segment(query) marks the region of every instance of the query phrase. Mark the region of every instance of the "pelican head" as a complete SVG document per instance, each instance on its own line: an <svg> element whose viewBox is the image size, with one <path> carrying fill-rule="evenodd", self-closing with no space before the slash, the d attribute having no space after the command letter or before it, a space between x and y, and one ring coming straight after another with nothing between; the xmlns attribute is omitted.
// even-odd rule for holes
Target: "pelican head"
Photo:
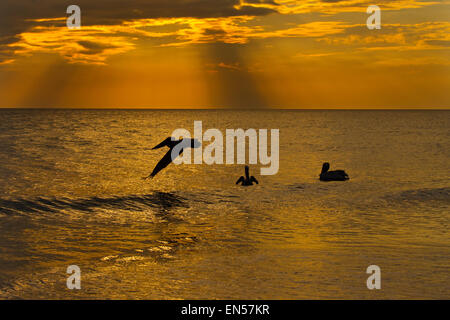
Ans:
<svg viewBox="0 0 450 320"><path fill-rule="evenodd" d="M328 162L324 162L326 163L323 163L322 171L321 174L323 174L327 172L328 172L329 168L330 168L330 164Z"/></svg>

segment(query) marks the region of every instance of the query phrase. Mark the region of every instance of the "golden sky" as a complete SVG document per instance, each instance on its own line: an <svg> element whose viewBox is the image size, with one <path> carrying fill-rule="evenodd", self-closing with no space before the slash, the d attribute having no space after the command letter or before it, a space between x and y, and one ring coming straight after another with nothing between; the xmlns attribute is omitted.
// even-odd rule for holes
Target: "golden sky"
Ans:
<svg viewBox="0 0 450 320"><path fill-rule="evenodd" d="M141 108L245 108L262 107L285 108L450 108L450 1L416 0L130 0L70 0L0 0L0 107ZM66 7L75 3L81 8L82 26L78 31L66 28ZM381 30L369 30L366 25L368 5L377 5L382 9Z"/></svg>

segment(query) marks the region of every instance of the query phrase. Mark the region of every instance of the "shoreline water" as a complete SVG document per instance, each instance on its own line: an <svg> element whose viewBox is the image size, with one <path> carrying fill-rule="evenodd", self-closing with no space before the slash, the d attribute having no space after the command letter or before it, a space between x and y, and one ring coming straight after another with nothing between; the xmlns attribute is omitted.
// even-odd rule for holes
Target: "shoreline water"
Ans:
<svg viewBox="0 0 450 320"><path fill-rule="evenodd" d="M171 111L67 110L61 112L0 111L1 124L0 179L0 298L72 299L124 298L147 299L347 299L407 298L444 299L449 297L448 281L449 239L447 234L450 191L448 169L450 116L448 112L396 112L308 111L258 112L187 111L175 114ZM234 186L236 178L242 175L243 165L217 166L170 166L150 183L139 179L154 166L162 154L150 148L175 129L191 125L195 119L201 119L208 128L280 128L280 172L273 176L257 177L260 184L247 189ZM344 183L323 183L318 180L323 161L330 161L334 167L345 168L352 180ZM380 265L383 277L382 288L377 294L368 290L366 268L373 264ZM73 264L79 265L82 273L82 290L75 292L66 289L67 267Z"/></svg>

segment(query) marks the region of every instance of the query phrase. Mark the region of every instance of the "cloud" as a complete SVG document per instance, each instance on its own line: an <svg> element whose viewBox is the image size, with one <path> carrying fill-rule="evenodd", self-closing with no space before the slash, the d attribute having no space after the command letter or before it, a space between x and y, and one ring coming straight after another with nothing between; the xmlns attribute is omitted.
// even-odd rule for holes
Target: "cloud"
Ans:
<svg viewBox="0 0 450 320"><path fill-rule="evenodd" d="M446 47L450 41L450 22L423 22L425 23L407 24L383 24L382 29L376 32L367 32L366 27L363 25L354 27L347 29L345 33L332 37L325 37L319 40L334 45L338 45L355 46L368 48L387 47L391 46L400 47L407 49L436 49L440 47Z"/></svg>
<svg viewBox="0 0 450 320"><path fill-rule="evenodd" d="M338 21L330 16L341 12L365 12L365 8L373 2L366 0L185 0L132 0L128 1L110 0L77 0L82 12L82 30L68 30L65 26L65 9L73 1L59 0L34 1L22 0L1 0L0 5L0 64L12 63L16 57L29 55L38 52L50 52L59 54L71 63L81 63L104 64L109 57L135 49L139 40L151 41L157 39L159 46L182 46L211 43L244 44L252 40L276 38L312 38L323 39L331 44L341 43L366 45L368 43L397 43L403 41L409 41L412 37L403 38L404 31L397 35L387 35L380 33L383 38L349 33L359 25ZM316 21L288 25L284 24L269 28L260 21L256 22L256 18L278 13L283 14L299 14L319 12L329 16L316 16ZM380 5L383 10L396 10L408 8L416 8L437 3L436 1L404 0L389 0ZM445 46L446 39L441 37L439 31L430 31L424 42L429 46Z"/></svg>
<svg viewBox="0 0 450 320"><path fill-rule="evenodd" d="M81 9L83 29L88 27L86 31L70 34L61 29L65 26L66 9L74 1L59 0L31 1L27 0L1 0L0 5L0 61L11 60L11 44L18 45L21 49L16 53L28 53L33 51L46 50L54 46L57 52L62 52L65 57L69 56L69 48L75 49L74 56L68 59L72 62L80 60L83 55L77 48L77 44L66 44L62 41L77 41L76 35L79 41L90 41L88 33L93 27L102 26L101 36L115 37L105 41L122 42L125 46L120 50L111 50L112 48L97 51L101 54L96 61L103 61L108 53L126 51L132 46L131 39L117 38L117 28L121 29L128 28L125 32L130 32L134 37L140 30L131 30L134 23L129 24L130 21L143 21L180 18L187 19L214 19L234 17L252 17L266 15L276 12L276 3L271 0L254 0L245 2L238 0L133 0L126 1L108 0L78 0L77 4ZM47 43L38 33L42 33L50 38ZM56 36L60 36L60 43L56 43ZM102 46L103 40L99 39L98 45ZM93 51L84 51L85 56ZM93 58L87 58L86 62L90 62Z"/></svg>
<svg viewBox="0 0 450 320"><path fill-rule="evenodd" d="M277 10L281 13L286 14L293 14L315 12L319 12L323 14L335 14L345 12L365 12L368 6L375 4L373 0L305 0L301 1L297 0L276 0L279 5ZM419 8L442 3L442 1L416 0L386 0L381 3L375 3L383 10L402 10L412 8Z"/></svg>
<svg viewBox="0 0 450 320"><path fill-rule="evenodd" d="M262 26L252 26L244 25L252 19L248 17L229 17L227 18L180 18L158 19L144 19L124 22L119 25L85 26L78 30L70 30L63 26L46 25L38 26L20 34L16 42L8 44L5 48L17 55L29 55L36 52L58 53L71 63L85 63L104 64L109 56L126 52L135 48L138 39L160 39L160 46L181 46L211 43L244 44L253 39L308 37L313 38L327 36L340 33L353 25L347 25L340 22L316 22L301 24L278 30L266 31ZM170 26L175 27L170 31L164 30ZM40 22L46 24L47 20Z"/></svg>

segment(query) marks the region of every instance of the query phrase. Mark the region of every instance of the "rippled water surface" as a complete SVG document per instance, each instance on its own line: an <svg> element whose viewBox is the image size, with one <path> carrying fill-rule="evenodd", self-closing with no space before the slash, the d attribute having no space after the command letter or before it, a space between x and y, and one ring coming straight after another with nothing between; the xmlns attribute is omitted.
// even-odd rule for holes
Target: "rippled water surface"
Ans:
<svg viewBox="0 0 450 320"><path fill-rule="evenodd" d="M450 174L450 113L445 111L235 111L0 110L0 298L60 298L202 299L433 298L450 298L450 239L449 234ZM150 181L142 181L166 151L150 149L178 128L185 128L193 132L193 120L203 120L203 128L233 129L237 128L280 129L280 172L274 176L259 176L259 166L251 166L251 173L259 179L260 185L248 188L237 187L234 182L243 174L243 165L171 165ZM324 183L317 181L323 161L330 161L333 168L346 170L352 179L344 183ZM382 290L370 292L366 286L366 268L374 263L382 269ZM82 270L82 290L69 291L66 287L66 267L77 264Z"/></svg>

